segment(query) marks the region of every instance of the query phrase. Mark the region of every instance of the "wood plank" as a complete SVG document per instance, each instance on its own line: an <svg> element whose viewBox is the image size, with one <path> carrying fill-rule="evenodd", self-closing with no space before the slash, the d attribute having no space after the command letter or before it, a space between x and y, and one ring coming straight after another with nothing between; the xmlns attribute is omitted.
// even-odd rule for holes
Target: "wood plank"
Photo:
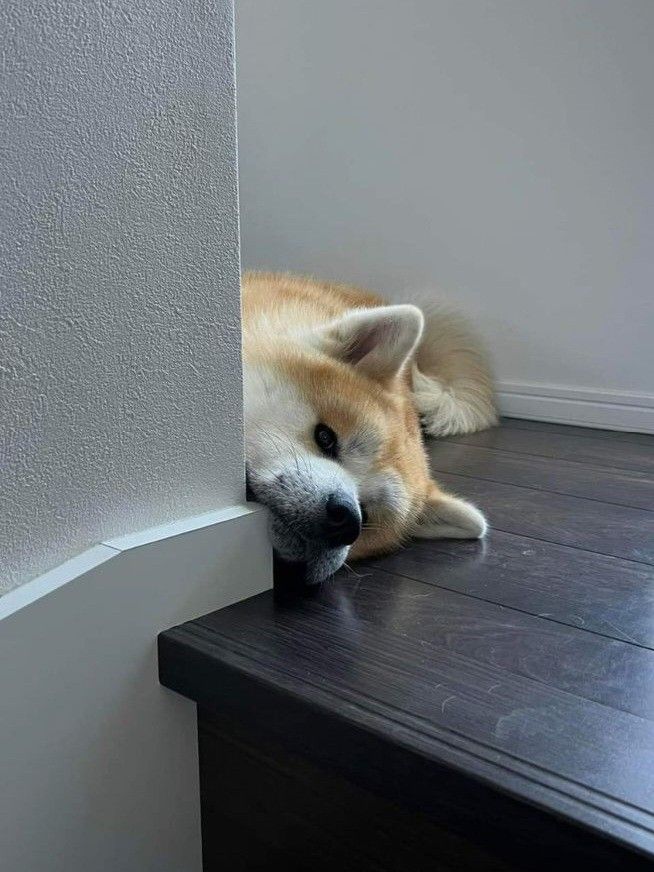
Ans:
<svg viewBox="0 0 654 872"><path fill-rule="evenodd" d="M462 872L464 868L494 872L514 870L479 848L473 841L453 834L424 817L366 791L334 772L312 764L299 754L281 750L258 732L249 742L241 729L233 730L219 723L209 712L200 711L199 734L204 872L250 872L254 869L317 870L347 872L366 870L409 872Z"/></svg>
<svg viewBox="0 0 654 872"><path fill-rule="evenodd" d="M557 433L527 430L507 427L499 427L471 434L449 438L443 441L472 445L589 464L594 466L633 470L648 473L654 473L654 449L648 444L627 443L582 436L571 436Z"/></svg>
<svg viewBox="0 0 654 872"><path fill-rule="evenodd" d="M568 545L607 555L650 564L654 563L654 518L651 512L640 509L612 505L590 500L445 473L438 473L436 477L438 482L448 489L475 502L486 514L492 527L501 530L560 544Z"/></svg>
<svg viewBox="0 0 654 872"><path fill-rule="evenodd" d="M457 745L473 740L477 756L531 777L538 783L550 783L550 776L564 781L566 795L587 797L591 790L594 806L607 810L614 801L630 805L629 818L650 829L654 824L654 732L649 721L511 673L506 670L362 621L344 619L343 614L308 599L291 609L275 609L270 595L266 594L186 625L176 638L209 661L225 663L297 696L310 705L328 708L346 719L355 719L388 736L396 736L425 754L444 753L440 740ZM228 685L198 683L198 669L188 670L189 689L202 705L232 697ZM175 631L165 634L174 641Z"/></svg>
<svg viewBox="0 0 654 872"><path fill-rule="evenodd" d="M481 847L481 868L496 859L512 868L550 869L561 857L595 870L645 869L636 852L654 858L654 514L651 510L653 459L650 443L575 432L509 425L498 431L432 444L437 478L446 488L476 502L488 515L492 529L484 542L421 541L385 558L366 563L282 607L268 593L172 629L160 636L161 682L199 702L210 760L235 760L234 741L240 758L232 773L235 791L249 772L239 814L220 800L220 782L214 779L221 820L240 828L233 844L238 869L238 841L252 831L252 854L265 863L268 851L293 866L295 834L316 867L419 868L420 858L391 862L393 817L405 820L407 841L412 840L412 815L422 815L452 840L452 865L456 869L459 837ZM244 813L256 799L260 767L267 767L266 800L257 813L261 824L251 828ZM349 816L338 803L348 797L368 810ZM371 853L378 830L385 850ZM276 812L278 796L285 796L285 812ZM221 839L214 841L216 863L220 862ZM285 828L281 843L272 818ZM372 795L396 806L376 806Z"/></svg>
<svg viewBox="0 0 654 872"><path fill-rule="evenodd" d="M352 702L378 712L383 717L407 725L416 717L427 734L436 726L454 731L627 802L632 802L654 813L654 730L644 719L578 697L434 645L363 622L348 624L335 610L322 608L319 602L306 601L295 608L275 611L273 626L270 621L270 596L264 593L239 609L237 622L230 621L227 609L199 619L193 626L209 631L203 638L211 645L225 645L249 659L256 652L251 668L260 673L286 674L305 696L313 698L314 693L332 692L334 705L346 707Z"/></svg>
<svg viewBox="0 0 654 872"><path fill-rule="evenodd" d="M503 429L519 429L537 431L546 433L573 436L581 436L585 438L592 438L605 439L615 442L629 442L649 446L654 451L654 436L649 434L633 432L608 430L520 419L503 417L500 422Z"/></svg>
<svg viewBox="0 0 654 872"><path fill-rule="evenodd" d="M632 507L654 510L654 475L630 470L606 468L573 462L463 444L440 441L429 444L429 453L433 470L481 478L586 498L594 499Z"/></svg>
<svg viewBox="0 0 654 872"><path fill-rule="evenodd" d="M399 744L385 743L379 735L362 731L315 708L302 708L300 701L288 695L266 694L266 688L242 678L242 692L252 696L258 717L230 717L200 706L198 711L203 825L203 854L212 872L228 868L252 870L278 868L302 871L309 867L328 870L356 868L357 872L449 872L495 872L499 869L547 872L564 857L570 866L601 872L649 872L652 862L631 846L609 838L609 831L594 832L546 811L539 803L525 803L487 783L412 754ZM261 770L267 767L270 780L261 790ZM353 835L357 845L347 854L348 842ZM622 832L631 832L626 821L621 821ZM252 759L243 767L243 754ZM303 783L309 791L294 790ZM335 858L341 846L347 850Z"/></svg>
<svg viewBox="0 0 654 872"><path fill-rule="evenodd" d="M354 565L355 572L363 575L372 566L537 616L544 616L567 625L583 628L613 638L654 648L654 567L496 530L491 530L485 541L425 540L413 542L402 550L374 561Z"/></svg>
<svg viewBox="0 0 654 872"><path fill-rule="evenodd" d="M361 567L359 580L342 573L322 588L316 599L316 607L334 608L351 620L364 621L416 641L428 651L434 646L464 655L477 662L497 667L509 674L525 677L559 690L646 718L654 719L654 651L621 641L611 640L580 629L548 620L373 568Z"/></svg>

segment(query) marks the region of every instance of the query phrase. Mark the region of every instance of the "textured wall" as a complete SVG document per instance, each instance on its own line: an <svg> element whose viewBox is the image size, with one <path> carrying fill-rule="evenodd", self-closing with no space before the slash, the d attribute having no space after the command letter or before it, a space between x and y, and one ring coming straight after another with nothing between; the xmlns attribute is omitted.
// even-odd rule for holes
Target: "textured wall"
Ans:
<svg viewBox="0 0 654 872"><path fill-rule="evenodd" d="M366 283L399 295L402 289L439 285L451 291L481 320L495 353L501 378L621 391L652 391L654 173L652 169L654 134L654 4L649 0L374 0L317 2L238 0L236 7L243 264L294 268Z"/></svg>
<svg viewBox="0 0 654 872"><path fill-rule="evenodd" d="M15 586L100 540L174 518L239 501L242 497L241 404L239 341L238 246L230 0L66 0L8 0L0 6L3 75L1 81L0 260L3 266L0 320L0 447L2 454L0 541L3 589Z"/></svg>

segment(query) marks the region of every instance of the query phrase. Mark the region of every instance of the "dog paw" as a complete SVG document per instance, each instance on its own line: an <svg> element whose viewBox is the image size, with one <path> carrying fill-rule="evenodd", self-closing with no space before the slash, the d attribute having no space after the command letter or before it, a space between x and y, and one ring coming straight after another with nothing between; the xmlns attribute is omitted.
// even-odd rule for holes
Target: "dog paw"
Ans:
<svg viewBox="0 0 654 872"><path fill-rule="evenodd" d="M439 492L428 500L415 533L418 538L442 538L475 539L481 538L486 534L488 527L485 517L474 505L462 499L448 495Z"/></svg>

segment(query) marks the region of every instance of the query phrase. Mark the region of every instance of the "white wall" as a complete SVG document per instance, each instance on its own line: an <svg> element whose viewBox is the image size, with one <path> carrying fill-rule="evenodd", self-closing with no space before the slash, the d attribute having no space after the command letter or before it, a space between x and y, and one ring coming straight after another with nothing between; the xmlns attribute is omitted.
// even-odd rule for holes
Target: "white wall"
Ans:
<svg viewBox="0 0 654 872"><path fill-rule="evenodd" d="M201 851L196 706L158 685L156 641L157 632L263 590L271 583L270 549L264 512L235 507L98 545L40 578L12 590L0 599L0 749L0 867L3 872L201 872Z"/></svg>
<svg viewBox="0 0 654 872"><path fill-rule="evenodd" d="M0 869L11 872L201 872L196 706L158 685L156 639L159 631L270 587L271 561L265 512L238 504L244 499L232 14L231 0L40 0L12 0L0 6L2 149L0 153L0 254L3 264L0 335L1 556L0 641Z"/></svg>
<svg viewBox="0 0 654 872"><path fill-rule="evenodd" d="M0 443L2 470L0 517L1 590L9 590L103 539L243 499L236 185L230 2L146 0L81 0L33 2L10 0L0 5L3 74L1 80L0 259L3 265L0 304Z"/></svg>
<svg viewBox="0 0 654 872"><path fill-rule="evenodd" d="M286 0L268 4L239 0L237 7L237 66L243 250L244 265L301 270L366 284L401 298L403 290L440 286L478 319L491 344L507 402L526 412L520 394L528 394L543 417L654 427L654 241L654 4L649 0L424 0L332 0L328 4Z"/></svg>

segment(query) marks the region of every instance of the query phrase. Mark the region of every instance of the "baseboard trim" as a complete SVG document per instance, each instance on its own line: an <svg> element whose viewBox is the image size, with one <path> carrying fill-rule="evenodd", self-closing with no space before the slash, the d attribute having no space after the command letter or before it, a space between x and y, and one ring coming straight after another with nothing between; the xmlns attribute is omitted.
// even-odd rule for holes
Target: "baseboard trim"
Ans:
<svg viewBox="0 0 654 872"><path fill-rule="evenodd" d="M261 506L251 504L250 506L238 505L176 520L167 524L149 528L99 543L50 570L0 596L0 620L52 593L63 586L79 579L102 564L124 552L178 536L200 530L229 521L241 519L245 520L251 515L261 511Z"/></svg>
<svg viewBox="0 0 654 872"><path fill-rule="evenodd" d="M513 417L596 428L633 432L654 433L654 394L627 392L622 393L595 389L583 389L552 385L504 381L497 384L497 397L501 414L507 417Z"/></svg>

